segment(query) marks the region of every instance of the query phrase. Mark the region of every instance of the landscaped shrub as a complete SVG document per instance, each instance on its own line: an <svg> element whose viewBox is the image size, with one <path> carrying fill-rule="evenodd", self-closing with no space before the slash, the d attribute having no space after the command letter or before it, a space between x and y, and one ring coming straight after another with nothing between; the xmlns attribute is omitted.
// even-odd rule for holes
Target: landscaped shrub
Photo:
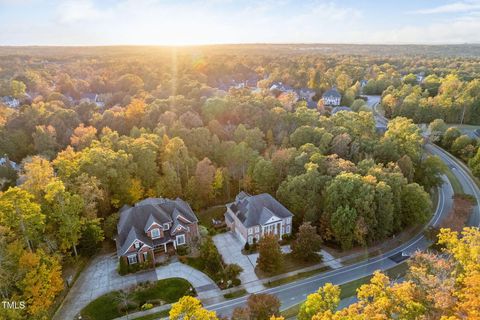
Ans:
<svg viewBox="0 0 480 320"><path fill-rule="evenodd" d="M128 273L129 271L129 267L127 263L125 258L124 257L120 257L119 260L119 271L118 271L120 275L124 275Z"/></svg>
<svg viewBox="0 0 480 320"><path fill-rule="evenodd" d="M144 310L148 310L153 308L153 304L147 303L146 303L142 305L141 309Z"/></svg>

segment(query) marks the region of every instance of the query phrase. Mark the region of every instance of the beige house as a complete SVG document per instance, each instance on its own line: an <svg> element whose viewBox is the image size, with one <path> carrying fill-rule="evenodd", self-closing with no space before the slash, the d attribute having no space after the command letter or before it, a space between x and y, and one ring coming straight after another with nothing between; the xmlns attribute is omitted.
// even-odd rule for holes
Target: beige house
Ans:
<svg viewBox="0 0 480 320"><path fill-rule="evenodd" d="M275 234L280 239L285 235L290 235L292 231L292 220L293 214L279 202L269 194L250 195L244 192L240 192L236 197L235 201L226 205L227 210L225 214L225 221L230 230L238 235L240 239L251 244L259 240L264 234Z"/></svg>

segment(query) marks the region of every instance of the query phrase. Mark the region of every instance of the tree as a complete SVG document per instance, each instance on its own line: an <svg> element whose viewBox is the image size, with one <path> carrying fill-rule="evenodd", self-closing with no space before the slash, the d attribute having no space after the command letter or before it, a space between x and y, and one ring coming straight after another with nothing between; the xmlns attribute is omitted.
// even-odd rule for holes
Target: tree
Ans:
<svg viewBox="0 0 480 320"><path fill-rule="evenodd" d="M324 286L319 288L315 293L308 295L306 300L300 307L298 315L298 320L310 320L316 314L321 314L327 311L335 312L339 304L340 300L340 287L327 282Z"/></svg>
<svg viewBox="0 0 480 320"><path fill-rule="evenodd" d="M80 216L83 211L83 201L79 195L72 194L65 190L65 187L61 181L55 181L46 186L45 198L46 202L46 207L48 211L48 225L51 233L55 235L60 248L64 252L72 248L73 248L75 256L77 256L77 246L81 237L82 221Z"/></svg>
<svg viewBox="0 0 480 320"><path fill-rule="evenodd" d="M250 315L250 319L255 320L268 320L273 315L278 316L280 312L280 301L276 296L268 294L253 294L249 296L247 302L247 306Z"/></svg>
<svg viewBox="0 0 480 320"><path fill-rule="evenodd" d="M50 125L46 126L42 125L43 126L36 126L36 130L32 135L33 138L35 151L39 154L45 155L48 158L53 158L59 146L57 142L56 135L56 131L54 127Z"/></svg>
<svg viewBox="0 0 480 320"><path fill-rule="evenodd" d="M259 256L257 260L257 267L261 270L267 273L273 273L278 272L282 269L283 263L283 256L278 240L276 236L272 234L267 234L262 237L258 243L258 248Z"/></svg>
<svg viewBox="0 0 480 320"><path fill-rule="evenodd" d="M480 149L479 149L476 154L473 158L469 160L469 167L471 168L472 172L476 177L480 177Z"/></svg>
<svg viewBox="0 0 480 320"><path fill-rule="evenodd" d="M450 150L454 141L461 136L461 132L458 128L454 127L449 127L445 132L441 140L441 145L448 150Z"/></svg>
<svg viewBox="0 0 480 320"><path fill-rule="evenodd" d="M92 141L96 139L97 129L91 126L87 126L86 128L82 122L78 127L74 129L73 135L70 138L71 145L77 150L82 150L91 145Z"/></svg>
<svg viewBox="0 0 480 320"><path fill-rule="evenodd" d="M200 301L194 297L188 296L184 296L177 302L173 304L170 310L169 315L169 319L174 320L181 320L179 319L188 320L218 320L215 311L209 311L203 308Z"/></svg>
<svg viewBox="0 0 480 320"><path fill-rule="evenodd" d="M263 157L259 157L257 161L253 165L252 173L251 174L254 184L256 193L273 193L277 188L277 177L275 169L271 161L267 160L266 161Z"/></svg>
<svg viewBox="0 0 480 320"><path fill-rule="evenodd" d="M406 154L415 162L419 160L423 141L419 128L414 124L412 120L402 117L398 117L389 122L387 130L385 134L385 139L389 139L396 147L400 154Z"/></svg>
<svg viewBox="0 0 480 320"><path fill-rule="evenodd" d="M27 311L30 316L42 318L46 316L48 310L54 302L54 298L63 290L63 280L61 274L61 266L58 257L47 254L40 248L35 253L31 252L24 252L19 261L19 270L24 276L19 285L23 293L22 296L28 306Z"/></svg>
<svg viewBox="0 0 480 320"><path fill-rule="evenodd" d="M55 180L54 175L53 169L49 161L39 156L35 156L25 162L24 167L24 171L21 175L21 179L24 181L21 187L23 189L34 195L36 200L40 202L42 201L44 193L44 189L46 185Z"/></svg>
<svg viewBox="0 0 480 320"><path fill-rule="evenodd" d="M348 249L352 247L354 240L354 230L356 226L357 217L357 213L355 209L347 206L343 207L339 206L333 213L331 217L331 226L335 237L340 243L343 249Z"/></svg>
<svg viewBox="0 0 480 320"><path fill-rule="evenodd" d="M303 174L295 176L290 176L280 184L276 194L279 201L294 213L294 221L299 224L304 220L314 222L318 221L320 219L324 200L324 189L326 182L331 178L327 176L323 176L316 170L310 170Z"/></svg>
<svg viewBox="0 0 480 320"><path fill-rule="evenodd" d="M429 194L419 185L417 183L413 183L405 186L402 191L402 215L403 225L421 224L426 222L432 213L432 205Z"/></svg>
<svg viewBox="0 0 480 320"><path fill-rule="evenodd" d="M100 223L100 219L95 219L93 220L87 220L82 227L81 235L79 241L79 251L82 255L87 256L92 256L100 250L99 245L104 239L104 232L101 227Z"/></svg>
<svg viewBox="0 0 480 320"><path fill-rule="evenodd" d="M439 142L441 138L444 134L448 128L443 119L436 119L430 123L428 129L430 133L430 137L433 142Z"/></svg>
<svg viewBox="0 0 480 320"><path fill-rule="evenodd" d="M10 91L9 95L13 96L15 98L22 98L25 96L26 90L26 86L22 81L12 80L10 82Z"/></svg>
<svg viewBox="0 0 480 320"><path fill-rule="evenodd" d="M34 197L26 191L16 187L10 188L5 192L0 194L0 209L0 225L7 228L10 237L14 238L19 235L25 243L27 248L32 249L32 241L39 240L44 231L45 225L45 215L42 213L38 204L34 202Z"/></svg>
<svg viewBox="0 0 480 320"><path fill-rule="evenodd" d="M310 224L310 222L304 222L300 227L295 240L291 245L292 253L294 256L306 261L314 261L319 260L320 256L317 254L321 249L322 242L322 238L317 234L315 227Z"/></svg>
<svg viewBox="0 0 480 320"><path fill-rule="evenodd" d="M415 172L415 181L416 181L423 186L425 190L431 190L431 189L442 185L443 183L442 175L444 174L447 169L443 161L437 156L428 156L424 158L418 166Z"/></svg>

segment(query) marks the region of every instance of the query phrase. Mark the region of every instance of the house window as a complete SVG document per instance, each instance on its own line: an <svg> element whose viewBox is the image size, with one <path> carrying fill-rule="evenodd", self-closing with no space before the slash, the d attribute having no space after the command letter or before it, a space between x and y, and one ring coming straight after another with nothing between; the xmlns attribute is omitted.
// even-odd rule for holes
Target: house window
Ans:
<svg viewBox="0 0 480 320"><path fill-rule="evenodd" d="M259 226L256 226L255 229L255 233L259 233Z"/></svg>
<svg viewBox="0 0 480 320"><path fill-rule="evenodd" d="M253 237L252 236L248 236L248 242L249 244L253 244Z"/></svg>
<svg viewBox="0 0 480 320"><path fill-rule="evenodd" d="M163 228L164 230L168 230L169 229L169 225L170 224L167 223L163 224Z"/></svg>
<svg viewBox="0 0 480 320"><path fill-rule="evenodd" d="M249 235L253 233L253 229L252 228L248 228L248 233Z"/></svg>
<svg viewBox="0 0 480 320"><path fill-rule="evenodd" d="M128 256L128 263L131 264L136 264L138 261L137 255L130 255L132 256Z"/></svg>
<svg viewBox="0 0 480 320"><path fill-rule="evenodd" d="M290 217L286 219L286 223L289 224L291 223L291 218Z"/></svg>
<svg viewBox="0 0 480 320"><path fill-rule="evenodd" d="M185 244L185 235L181 234L182 235L178 235L176 238L177 245L181 245Z"/></svg>
<svg viewBox="0 0 480 320"><path fill-rule="evenodd" d="M139 242L135 242L134 245L135 249L139 249L140 247L140 243Z"/></svg>
<svg viewBox="0 0 480 320"><path fill-rule="evenodd" d="M148 252L143 252L143 257L144 261L147 261L148 259Z"/></svg>
<svg viewBox="0 0 480 320"><path fill-rule="evenodd" d="M157 228L153 229L151 231L151 236L153 239L161 237L160 236L160 230Z"/></svg>
<svg viewBox="0 0 480 320"><path fill-rule="evenodd" d="M289 234L291 233L291 227L292 226L288 225L286 227L286 233Z"/></svg>

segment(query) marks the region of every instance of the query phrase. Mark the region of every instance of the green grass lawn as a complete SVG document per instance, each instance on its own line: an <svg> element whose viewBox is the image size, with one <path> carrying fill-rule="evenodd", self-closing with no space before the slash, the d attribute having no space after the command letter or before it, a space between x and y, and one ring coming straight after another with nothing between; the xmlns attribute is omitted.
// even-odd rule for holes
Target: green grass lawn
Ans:
<svg viewBox="0 0 480 320"><path fill-rule="evenodd" d="M148 315L142 316L143 317L134 318L134 320L155 320L163 318L170 316L169 315L170 310L166 310L162 311Z"/></svg>
<svg viewBox="0 0 480 320"><path fill-rule="evenodd" d="M464 192L463 188L458 179L454 174L451 169L447 166L446 172L445 173L447 177L451 184L455 194L463 194Z"/></svg>
<svg viewBox="0 0 480 320"><path fill-rule="evenodd" d="M158 281L154 283L141 285L135 288L129 295L129 300L132 304L132 308L129 313L140 311L141 306L147 302L157 306L161 300L163 303L172 303L177 301L182 297L186 295L190 295L195 292L190 290L191 284L186 280L178 278L171 278ZM119 303L120 291L114 291L99 297L88 304L81 312L82 318L93 320L110 320L125 315L118 307Z"/></svg>
<svg viewBox="0 0 480 320"><path fill-rule="evenodd" d="M226 299L233 299L241 297L247 294L248 292L244 289L239 289L241 290L233 291L235 292L225 294L224 297Z"/></svg>
<svg viewBox="0 0 480 320"><path fill-rule="evenodd" d="M226 210L225 206L221 205L222 206L214 206L202 211L198 214L198 218L199 218L201 224L209 228L213 227L212 220L213 219L220 220L224 220L223 214L224 214Z"/></svg>
<svg viewBox="0 0 480 320"><path fill-rule="evenodd" d="M319 273L325 272L331 270L331 268L327 266L325 266L314 270L305 272L301 272L295 275L277 280L271 281L264 284L265 287L275 287L301 279L309 277Z"/></svg>

